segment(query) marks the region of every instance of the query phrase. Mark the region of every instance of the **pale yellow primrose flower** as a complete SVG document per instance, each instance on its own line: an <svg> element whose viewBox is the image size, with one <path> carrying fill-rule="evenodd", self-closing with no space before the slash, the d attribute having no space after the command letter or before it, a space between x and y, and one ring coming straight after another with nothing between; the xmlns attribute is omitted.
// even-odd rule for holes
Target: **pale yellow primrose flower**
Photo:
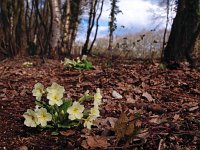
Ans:
<svg viewBox="0 0 200 150"><path fill-rule="evenodd" d="M102 94L101 96L100 90L101 89L97 88L96 93L94 95L94 106L97 106L101 104Z"/></svg>
<svg viewBox="0 0 200 150"><path fill-rule="evenodd" d="M36 110L36 115L38 119L38 124L42 124L40 125L43 126L43 127L47 125L47 122L52 120L52 115L51 114L47 112L46 108L41 108Z"/></svg>
<svg viewBox="0 0 200 150"><path fill-rule="evenodd" d="M31 62L25 62L24 61L23 66L28 67L30 67L34 64Z"/></svg>
<svg viewBox="0 0 200 150"><path fill-rule="evenodd" d="M83 125L85 126L83 127L88 127L86 128L91 129L92 124L93 126L93 122L95 119L94 118L89 116L86 120L85 120Z"/></svg>
<svg viewBox="0 0 200 150"><path fill-rule="evenodd" d="M40 83L38 83L34 85L34 89L32 91L33 96L37 97L36 98L36 100L40 101L43 93L46 92L44 90L44 86Z"/></svg>
<svg viewBox="0 0 200 150"><path fill-rule="evenodd" d="M75 103L74 101L72 106L68 108L67 112L69 113L69 118L70 120L81 119L83 117L83 113L84 109L85 109L83 105L82 105L78 102L75 101Z"/></svg>
<svg viewBox="0 0 200 150"><path fill-rule="evenodd" d="M77 63L80 63L81 61L79 57L77 57Z"/></svg>
<svg viewBox="0 0 200 150"><path fill-rule="evenodd" d="M34 111L37 111L40 107L41 106L36 105Z"/></svg>
<svg viewBox="0 0 200 150"><path fill-rule="evenodd" d="M89 96L89 90L87 90L84 94L85 96Z"/></svg>
<svg viewBox="0 0 200 150"><path fill-rule="evenodd" d="M90 116L94 116L92 117L96 118L100 116L100 112L97 106L96 106L92 108L91 108L90 112Z"/></svg>
<svg viewBox="0 0 200 150"><path fill-rule="evenodd" d="M63 99L64 91L65 91L64 87L57 84L58 83L54 83L50 86L52 87L49 87L46 89L48 93L47 94L47 99L49 99L49 105L52 105L57 104L59 106L63 104L62 97Z"/></svg>
<svg viewBox="0 0 200 150"><path fill-rule="evenodd" d="M87 60L87 55L83 55L82 58L82 60Z"/></svg>
<svg viewBox="0 0 200 150"><path fill-rule="evenodd" d="M27 112L24 113L23 116L25 119L24 124L29 127L36 127L38 123L38 119L34 111L30 109L28 109Z"/></svg>
<svg viewBox="0 0 200 150"><path fill-rule="evenodd" d="M65 58L63 64L65 66L69 66L67 65L73 64L73 61L67 58Z"/></svg>

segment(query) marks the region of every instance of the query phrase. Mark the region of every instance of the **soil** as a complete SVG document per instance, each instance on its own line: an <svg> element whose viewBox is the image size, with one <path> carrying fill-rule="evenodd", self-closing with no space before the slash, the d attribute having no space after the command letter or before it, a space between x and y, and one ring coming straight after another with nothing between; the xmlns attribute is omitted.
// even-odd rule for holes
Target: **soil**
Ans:
<svg viewBox="0 0 200 150"><path fill-rule="evenodd" d="M143 149L161 150L166 149L189 150L196 150L200 149L200 72L189 69L186 65L182 65L176 70L163 69L159 67L159 63L145 63L141 61L131 60L124 60L120 58L111 59L105 58L90 58L96 68L93 70L82 70L64 68L60 61L56 60L46 59L44 64L41 59L36 57L30 58L19 58L7 59L0 62L0 149L4 150L51 149L132 149L136 150ZM52 129L29 128L24 125L24 119L22 115L27 109L36 107L34 103L35 99L32 95L33 85L39 81L46 86L50 86L52 82L56 82L65 87L66 91L65 96L75 100L79 97L87 90L95 92L96 88L100 88L103 96L103 103L101 106L101 116L97 119L96 124L90 131L84 128L65 130L60 131L60 134L55 136L51 135ZM111 95L114 90L118 92L123 97L119 99ZM33 62L33 67L24 67L22 64L27 61ZM141 115L138 118L130 117L137 114ZM123 114L125 114L125 118L129 118L129 121L124 121ZM127 127L133 127L130 131ZM128 131L134 132L129 135Z"/></svg>

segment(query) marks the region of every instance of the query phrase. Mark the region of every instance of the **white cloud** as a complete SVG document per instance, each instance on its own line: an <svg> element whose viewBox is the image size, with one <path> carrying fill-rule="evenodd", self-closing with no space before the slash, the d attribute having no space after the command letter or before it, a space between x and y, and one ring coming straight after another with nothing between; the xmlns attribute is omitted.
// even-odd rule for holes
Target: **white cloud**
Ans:
<svg viewBox="0 0 200 150"><path fill-rule="evenodd" d="M142 29L147 29L154 28L156 25L152 20L153 15L151 10L159 10L160 8L156 3L152 3L150 0L120 0L118 4L119 8L122 12L117 15L117 25L118 27L115 33L121 33L119 34L130 32L138 32L144 30ZM98 33L98 37L102 37L103 36L108 35L108 26L110 10L110 2L108 1L106 1L100 21L99 31ZM122 25L126 27L125 28L121 28Z"/></svg>
<svg viewBox="0 0 200 150"><path fill-rule="evenodd" d="M150 11L151 9L155 10L159 8L160 7L148 1L138 0L121 0L118 5L119 5L120 10L124 13L119 13L117 16L117 25L119 26L123 25L128 28L130 28L133 26L137 26L142 29L143 28L147 28L152 22L152 14ZM104 8L103 15L102 13L101 21L103 21L107 22L109 19L109 15L110 11L109 9L110 7L108 3Z"/></svg>

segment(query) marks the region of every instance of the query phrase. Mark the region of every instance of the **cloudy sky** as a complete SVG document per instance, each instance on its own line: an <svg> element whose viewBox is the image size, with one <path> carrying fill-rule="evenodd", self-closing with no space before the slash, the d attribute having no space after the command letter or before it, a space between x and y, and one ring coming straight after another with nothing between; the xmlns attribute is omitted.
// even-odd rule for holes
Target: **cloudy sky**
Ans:
<svg viewBox="0 0 200 150"><path fill-rule="evenodd" d="M160 15L163 10L163 8L158 5L158 0L120 0L120 1L118 5L120 9L122 12L117 15L117 25L118 27L114 34L124 34L132 32L133 33L139 32L143 30L150 30L154 28L155 28L158 24L160 28L164 27L165 21L164 23L164 19L157 21L153 20L154 13L152 12L155 12ZM104 8L100 21L100 25L98 35L98 37L100 37L108 35L108 25L110 9L110 3L111 2L107 1L104 6ZM85 31L82 30L79 34L79 36L84 37L84 35ZM125 25L125 28L120 27Z"/></svg>

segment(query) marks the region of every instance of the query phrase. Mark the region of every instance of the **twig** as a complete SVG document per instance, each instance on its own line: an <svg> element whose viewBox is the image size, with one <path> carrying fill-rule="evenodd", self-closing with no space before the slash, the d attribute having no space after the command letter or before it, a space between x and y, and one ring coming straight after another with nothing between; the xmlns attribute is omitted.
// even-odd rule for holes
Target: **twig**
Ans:
<svg viewBox="0 0 200 150"><path fill-rule="evenodd" d="M164 140L162 138L159 143L159 145L158 150L161 150L162 144Z"/></svg>

